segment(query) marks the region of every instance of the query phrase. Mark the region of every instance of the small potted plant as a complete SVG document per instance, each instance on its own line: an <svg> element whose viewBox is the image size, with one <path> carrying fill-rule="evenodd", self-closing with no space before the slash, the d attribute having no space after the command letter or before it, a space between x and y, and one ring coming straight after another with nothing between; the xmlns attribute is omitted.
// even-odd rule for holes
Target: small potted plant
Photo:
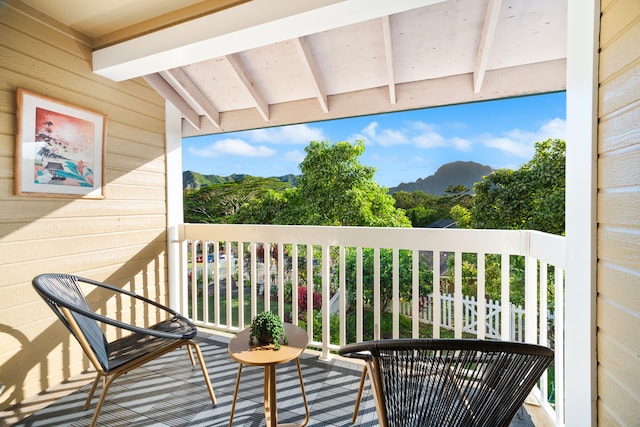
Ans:
<svg viewBox="0 0 640 427"><path fill-rule="evenodd" d="M249 345L253 345L254 339L256 339L261 345L273 343L275 350L280 350L280 342L287 344L288 342L286 338L283 321L279 317L279 316L269 311L265 311L258 314L252 321L250 327Z"/></svg>

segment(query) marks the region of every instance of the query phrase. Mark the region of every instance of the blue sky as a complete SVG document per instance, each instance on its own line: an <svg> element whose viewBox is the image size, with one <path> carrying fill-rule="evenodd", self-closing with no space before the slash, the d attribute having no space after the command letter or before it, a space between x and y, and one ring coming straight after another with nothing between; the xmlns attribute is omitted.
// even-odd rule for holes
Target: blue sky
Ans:
<svg viewBox="0 0 640 427"><path fill-rule="evenodd" d="M566 98L564 92L541 95L376 115L247 131L188 138L183 139L183 169L205 174L227 176L235 173L266 177L300 173L298 166L304 158L304 149L311 140L347 141L352 142L358 139L365 140L365 152L360 158L361 164L375 167L377 171L373 179L381 186L390 187L430 176L443 164L457 160L477 162L495 168L516 168L533 158L535 142L553 138L565 139L566 115L565 110Z"/></svg>

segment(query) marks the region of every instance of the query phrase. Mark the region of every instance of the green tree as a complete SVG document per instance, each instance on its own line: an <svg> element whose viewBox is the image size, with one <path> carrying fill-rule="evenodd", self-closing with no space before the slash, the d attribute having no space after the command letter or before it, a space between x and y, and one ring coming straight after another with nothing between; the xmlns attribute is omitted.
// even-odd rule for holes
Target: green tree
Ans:
<svg viewBox="0 0 640 427"><path fill-rule="evenodd" d="M456 205L467 207L471 205L472 198L469 193L469 189L461 185L451 186L445 190L446 195L442 196L432 195L420 190L412 192L400 191L394 193L393 196L396 201L396 206L405 210L407 216L410 220L413 227L427 227L432 223L440 219L455 219L451 214L452 207Z"/></svg>
<svg viewBox="0 0 640 427"><path fill-rule="evenodd" d="M380 249L380 307L383 312L388 309L393 297L393 282L392 259L393 253L391 249ZM400 298L410 299L412 294L412 272L413 268L412 259L412 251L406 250L400 250L398 254L399 264L399 292ZM373 300L374 266L374 249L365 247L362 252L363 292L363 304L368 305L377 303ZM347 248L345 255L347 296L351 308L355 308L357 277L356 279L357 263L357 252L355 248ZM419 295L426 295L432 292L433 286L433 272L429 258L432 254L420 253L418 262L419 286Z"/></svg>
<svg viewBox="0 0 640 427"><path fill-rule="evenodd" d="M505 229L530 229L563 235L565 228L565 140L550 139L542 142L536 142L536 151L533 159L516 170L499 169L475 185L475 195L471 212L472 224L474 228Z"/></svg>
<svg viewBox="0 0 640 427"><path fill-rule="evenodd" d="M339 142L332 145L327 141L313 141L305 148L306 156L300 166L301 174L296 191L289 194L289 207L292 214L291 223L307 225L358 226L393 227L409 227L410 223L403 210L398 209L394 206L395 200L373 180L375 168L360 164L358 157L364 152L364 141L356 141L353 145L348 142Z"/></svg>
<svg viewBox="0 0 640 427"><path fill-rule="evenodd" d="M236 222L234 217L245 205L256 199L260 199L272 192L281 191L290 186L290 184L282 182L275 178L264 178L248 176L240 181L209 185L198 190L186 190L184 194L184 214L186 222L199 223L231 223Z"/></svg>

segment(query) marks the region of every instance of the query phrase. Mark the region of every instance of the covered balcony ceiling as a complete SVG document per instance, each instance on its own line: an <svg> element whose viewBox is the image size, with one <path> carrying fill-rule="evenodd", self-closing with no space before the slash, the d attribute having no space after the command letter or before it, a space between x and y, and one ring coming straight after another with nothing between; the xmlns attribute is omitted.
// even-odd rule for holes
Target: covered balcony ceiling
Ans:
<svg viewBox="0 0 640 427"><path fill-rule="evenodd" d="M22 0L27 4L77 30L91 47L94 72L115 81L143 77L166 99L181 111L183 118L183 137L461 103L565 90L567 0L251 0L110 0Z"/></svg>

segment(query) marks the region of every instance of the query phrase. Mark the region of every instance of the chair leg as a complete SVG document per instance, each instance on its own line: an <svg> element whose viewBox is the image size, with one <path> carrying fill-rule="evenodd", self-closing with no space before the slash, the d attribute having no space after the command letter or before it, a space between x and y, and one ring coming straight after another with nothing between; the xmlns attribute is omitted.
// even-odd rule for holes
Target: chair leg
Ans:
<svg viewBox="0 0 640 427"><path fill-rule="evenodd" d="M84 406L84 410L88 409L89 406L94 394L96 389L97 389L98 382L102 376L98 373L89 392L89 394Z"/></svg>
<svg viewBox="0 0 640 427"><path fill-rule="evenodd" d="M97 421L98 417L109 387L114 380L122 374L118 373L108 378L104 377L105 380L103 384L103 389L100 394L100 397L97 403L92 420L89 427L94 427Z"/></svg>
<svg viewBox="0 0 640 427"><path fill-rule="evenodd" d="M367 365L365 364L363 368L363 370L360 381L359 388L352 417L352 423L355 423L358 415L359 408L361 401L361 397L363 392L364 384L367 373Z"/></svg>
<svg viewBox="0 0 640 427"><path fill-rule="evenodd" d="M187 350L192 366L195 366L195 361L192 353L191 348L188 344L186 347L186 351Z"/></svg>
<svg viewBox="0 0 640 427"><path fill-rule="evenodd" d="M188 346L193 346L196 352L200 365L203 375L211 400L214 405L216 404L216 399L209 376L200 348L198 344L192 341L188 343ZM189 352L190 356L191 354L190 350Z"/></svg>

